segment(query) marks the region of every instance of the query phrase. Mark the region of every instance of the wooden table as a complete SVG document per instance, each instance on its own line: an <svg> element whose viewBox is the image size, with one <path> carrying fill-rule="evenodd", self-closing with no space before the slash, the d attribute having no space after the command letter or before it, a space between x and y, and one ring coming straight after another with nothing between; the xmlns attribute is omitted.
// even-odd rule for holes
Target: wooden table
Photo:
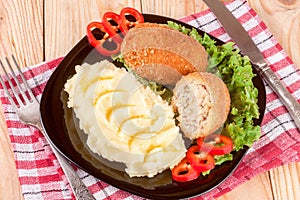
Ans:
<svg viewBox="0 0 300 200"><path fill-rule="evenodd" d="M153 13L178 18L197 12L207 8L205 4L200 0L125 0L91 0L87 1L79 0L38 0L34 1L12 0L0 0L0 28L1 32L0 37L0 58L14 54L22 66L27 66L50 60L57 57L65 55L85 34L86 25L93 20L99 20L103 13L108 10L118 12L125 6L130 6L146 13ZM300 33L300 0L248 0L248 3L253 7L285 49L295 63L300 67ZM243 184L227 194L219 198L220 200L231 199L274 199L278 200L287 199L300 199L300 163L295 163L289 165L283 166L262 174ZM0 118L1 129L0 136L0 199L6 200L11 199L18 200L23 199L21 192L10 142L7 131L2 112Z"/></svg>

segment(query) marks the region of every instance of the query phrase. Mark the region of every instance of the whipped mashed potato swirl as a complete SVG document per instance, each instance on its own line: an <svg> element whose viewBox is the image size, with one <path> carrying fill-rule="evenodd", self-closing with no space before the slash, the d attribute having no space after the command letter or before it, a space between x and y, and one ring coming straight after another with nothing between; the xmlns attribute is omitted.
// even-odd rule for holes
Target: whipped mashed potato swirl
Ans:
<svg viewBox="0 0 300 200"><path fill-rule="evenodd" d="M125 163L126 167L126 171L130 177L136 177L145 176L152 177L166 169L174 167L185 155L186 150L182 136L179 132L179 128L175 125L174 114L171 106L159 96L150 89L141 84L133 75L122 68L118 68L113 64L106 60L96 63L92 65L86 64L75 66L76 73L65 85L65 91L69 94L68 107L73 109L79 121L80 128L88 135L87 144L92 151L111 161L115 161Z"/></svg>

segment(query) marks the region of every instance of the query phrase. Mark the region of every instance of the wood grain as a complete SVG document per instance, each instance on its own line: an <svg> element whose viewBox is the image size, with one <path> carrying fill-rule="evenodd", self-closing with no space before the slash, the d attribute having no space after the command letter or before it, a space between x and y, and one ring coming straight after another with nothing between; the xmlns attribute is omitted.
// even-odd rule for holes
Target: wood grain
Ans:
<svg viewBox="0 0 300 200"><path fill-rule="evenodd" d="M150 1L148 0L141 0L142 4L142 9L143 13L157 14L160 15L171 17L177 19L190 14L199 12L207 8L207 7L203 1L199 0L182 0L184 1L170 0L165 1L157 0ZM181 8L179 9L174 9L174 5L176 5L176 8Z"/></svg>
<svg viewBox="0 0 300 200"><path fill-rule="evenodd" d="M145 13L153 13L178 18L200 11L207 8L205 4L200 0L109 0L91 0L87 1L75 0L38 0L32 1L14 0L8 1L4 0L0 0L0 28L1 32L0 37L1 46L0 51L0 58L13 54L17 56L18 61L23 66L33 65L44 60L50 60L60 56L64 56L85 34L85 27L91 21L99 21L105 11L110 11L119 12L123 7L128 6L133 7ZM252 6L297 65L300 67L300 40L299 35L300 21L300 0L248 0L248 3ZM274 169L269 172L260 175L241 185L232 191L219 198L219 200L236 199L272 199L276 200L287 199L300 199L300 163L294 163ZM0 178L0 199L9 199L20 200L22 198L10 142L3 116L3 112L1 112L0 119Z"/></svg>
<svg viewBox="0 0 300 200"><path fill-rule="evenodd" d="M300 0L248 0L249 5L254 8L254 9L263 20L270 30L274 35L280 43L284 49L292 59L298 68L300 68L300 34Z"/></svg>
<svg viewBox="0 0 300 200"><path fill-rule="evenodd" d="M35 64L41 62L43 59L43 0L38 0L31 2L27 1L14 0L10 1L0 1L0 28L1 32L0 37L1 44L0 59L13 54L15 55L22 66L27 66Z"/></svg>
<svg viewBox="0 0 300 200"><path fill-rule="evenodd" d="M262 173L264 174L258 176L243 184L239 186L232 191L218 198L218 200L231 200L236 199L236 200L240 199L247 200L272 200L273 198L272 192L272 188L268 173Z"/></svg>
<svg viewBox="0 0 300 200"><path fill-rule="evenodd" d="M121 9L127 6L134 7L141 11L141 6L140 1L134 0L130 0L125 1L119 0L114 0L113 2L101 0L102 1L80 1L62 0L58 1L46 0L45 5L46 10L45 17L45 59L48 60L53 59L57 57L65 55L86 33L86 25L92 21L100 21L103 14L107 11L111 11L119 13Z"/></svg>
<svg viewBox="0 0 300 200"><path fill-rule="evenodd" d="M34 2L15 0L9 1L0 1L0 31L1 29L0 40L1 44L0 55L1 59L12 54L16 56L18 61L22 66L26 66L38 63L43 61L43 0L38 0ZM13 154L2 110L2 105L0 105L1 109L0 121L1 123L0 135L0 200L13 199L18 200L23 199L17 173Z"/></svg>
<svg viewBox="0 0 300 200"><path fill-rule="evenodd" d="M300 163L292 163L292 164L281 166L283 167L276 168L271 170L270 173L270 179L272 187L274 198L275 200L290 199L299 199L300 195Z"/></svg>

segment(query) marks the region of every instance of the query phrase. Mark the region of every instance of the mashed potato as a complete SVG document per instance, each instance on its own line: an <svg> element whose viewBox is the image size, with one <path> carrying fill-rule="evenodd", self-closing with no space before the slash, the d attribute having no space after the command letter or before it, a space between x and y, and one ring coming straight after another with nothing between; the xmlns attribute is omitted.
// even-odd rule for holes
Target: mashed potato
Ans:
<svg viewBox="0 0 300 200"><path fill-rule="evenodd" d="M125 163L126 167L126 171L131 177L138 176L145 176L152 177L166 169L171 168L179 162L185 155L186 150L182 136L179 132L179 128L175 124L173 111L171 106L169 105L147 87L143 86L133 75L124 69L118 68L106 60L92 65L84 64L80 66L76 66L76 73L65 85L65 91L69 94L68 107L73 108L77 118L79 119L80 128L88 135L87 144L92 151L111 161L115 161Z"/></svg>

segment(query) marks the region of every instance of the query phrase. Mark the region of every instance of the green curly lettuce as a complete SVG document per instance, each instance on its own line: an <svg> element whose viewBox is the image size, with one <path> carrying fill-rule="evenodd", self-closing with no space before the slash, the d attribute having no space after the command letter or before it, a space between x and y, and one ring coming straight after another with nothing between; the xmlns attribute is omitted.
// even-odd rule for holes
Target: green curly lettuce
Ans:
<svg viewBox="0 0 300 200"><path fill-rule="evenodd" d="M209 55L207 71L215 74L223 80L227 86L230 94L231 102L230 112L221 134L227 135L233 140L234 148L237 151L241 149L245 146L251 147L254 142L259 139L261 131L260 130L260 126L254 124L253 120L259 118L258 95L258 90L253 84L252 80L255 75L252 70L252 66L248 57L240 54L238 49L234 48L234 45L231 41L222 45L217 45L215 40L214 40L206 34L200 35L196 29L189 29L181 25L171 21L168 21L168 26L185 34L188 35L198 41L205 49ZM221 159L215 158L217 163L220 164L227 160L233 159L227 156Z"/></svg>

